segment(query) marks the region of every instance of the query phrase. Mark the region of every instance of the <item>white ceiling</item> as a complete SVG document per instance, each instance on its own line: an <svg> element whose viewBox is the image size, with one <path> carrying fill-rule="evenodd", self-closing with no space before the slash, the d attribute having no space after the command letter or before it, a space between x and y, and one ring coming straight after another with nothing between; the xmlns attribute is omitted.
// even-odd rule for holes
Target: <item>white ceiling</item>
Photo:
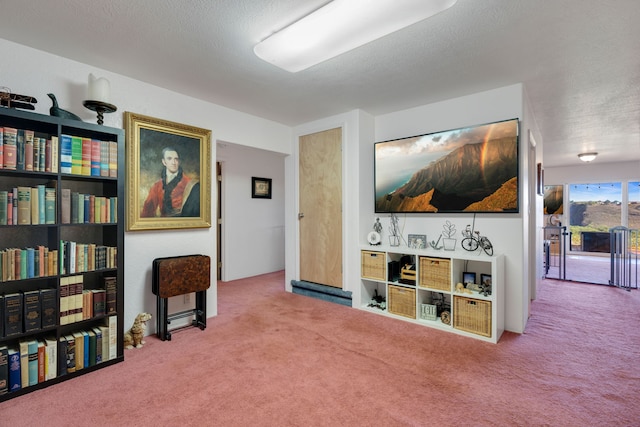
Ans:
<svg viewBox="0 0 640 427"><path fill-rule="evenodd" d="M586 151L599 151L598 163L640 160L640 0L460 0L450 9L427 20L294 75L260 60L253 53L253 46L262 39L328 2L325 0L0 0L0 37L12 41L291 126L359 108L376 115L523 82L543 137L545 167L578 164L577 154Z"/></svg>

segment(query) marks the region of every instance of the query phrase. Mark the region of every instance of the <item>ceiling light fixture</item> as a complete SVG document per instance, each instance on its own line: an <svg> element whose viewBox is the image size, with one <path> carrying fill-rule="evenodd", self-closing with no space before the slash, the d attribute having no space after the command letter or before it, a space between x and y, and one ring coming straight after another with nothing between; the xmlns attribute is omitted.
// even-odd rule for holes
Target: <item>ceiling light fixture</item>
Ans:
<svg viewBox="0 0 640 427"><path fill-rule="evenodd" d="M454 5L457 0L334 0L289 26L263 40L254 47L254 52L259 58L290 72L298 72L430 17Z"/></svg>
<svg viewBox="0 0 640 427"><path fill-rule="evenodd" d="M579 159L584 162L590 162L594 160L597 157L598 153L596 152L592 152L588 153L584 153L578 154Z"/></svg>

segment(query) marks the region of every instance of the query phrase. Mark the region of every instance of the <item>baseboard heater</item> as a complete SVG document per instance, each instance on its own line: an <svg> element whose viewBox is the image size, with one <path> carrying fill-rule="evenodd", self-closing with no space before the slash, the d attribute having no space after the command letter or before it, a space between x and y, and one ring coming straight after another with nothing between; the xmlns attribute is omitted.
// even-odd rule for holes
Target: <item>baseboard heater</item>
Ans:
<svg viewBox="0 0 640 427"><path fill-rule="evenodd" d="M162 341L171 340L171 334L169 330L169 324L174 320L190 316L195 316L190 326L198 327L203 331L206 327L206 292L210 285L210 257L205 255L186 255L173 257L158 258L153 261L152 274L152 291L157 297L157 314L156 319L158 336ZM195 292L195 309L168 314L168 298ZM183 328L175 328L175 330Z"/></svg>
<svg viewBox="0 0 640 427"><path fill-rule="evenodd" d="M327 301L351 307L352 305L352 294L350 291L346 291L337 288L305 281L291 280L292 293L308 296Z"/></svg>

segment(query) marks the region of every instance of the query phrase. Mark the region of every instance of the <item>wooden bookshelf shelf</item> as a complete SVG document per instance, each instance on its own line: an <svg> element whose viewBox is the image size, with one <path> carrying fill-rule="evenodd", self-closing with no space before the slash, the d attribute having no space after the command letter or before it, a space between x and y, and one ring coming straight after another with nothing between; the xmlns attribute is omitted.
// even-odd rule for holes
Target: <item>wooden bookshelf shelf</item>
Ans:
<svg viewBox="0 0 640 427"><path fill-rule="evenodd" d="M112 365L124 360L123 336L124 294L124 130L6 108L0 108L0 124L2 147L0 165L0 402ZM61 195L67 193L86 194L94 210L80 221L63 223L64 210L71 209ZM107 171L96 168L96 164L106 160L95 148L104 142L112 145L111 157L107 159ZM62 143L63 136L74 136L86 145L75 146L72 153ZM20 369L17 374L12 368L17 360ZM22 198L17 197L18 187L22 190ZM15 142L7 133L12 134L16 130ZM73 163L73 172L67 169Z"/></svg>

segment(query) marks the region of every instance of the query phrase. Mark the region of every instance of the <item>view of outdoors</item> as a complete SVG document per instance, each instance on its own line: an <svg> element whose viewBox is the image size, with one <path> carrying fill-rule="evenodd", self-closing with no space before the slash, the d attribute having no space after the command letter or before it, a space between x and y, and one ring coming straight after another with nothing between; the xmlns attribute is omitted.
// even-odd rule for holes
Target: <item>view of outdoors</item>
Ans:
<svg viewBox="0 0 640 427"><path fill-rule="evenodd" d="M624 224L633 229L640 229L640 181L633 181L624 186L619 182L607 183L569 184L570 215L571 250L591 252L609 252L609 245L608 232L610 228ZM628 195L628 222L623 217L622 203L623 197L623 189Z"/></svg>
<svg viewBox="0 0 640 427"><path fill-rule="evenodd" d="M569 185L570 216L571 250L591 252L609 252L609 228L621 225L622 207L622 184L618 183L605 183L573 184Z"/></svg>
<svg viewBox="0 0 640 427"><path fill-rule="evenodd" d="M635 229L640 229L640 181L634 182L628 182L628 198L629 202L628 213L628 227Z"/></svg>

